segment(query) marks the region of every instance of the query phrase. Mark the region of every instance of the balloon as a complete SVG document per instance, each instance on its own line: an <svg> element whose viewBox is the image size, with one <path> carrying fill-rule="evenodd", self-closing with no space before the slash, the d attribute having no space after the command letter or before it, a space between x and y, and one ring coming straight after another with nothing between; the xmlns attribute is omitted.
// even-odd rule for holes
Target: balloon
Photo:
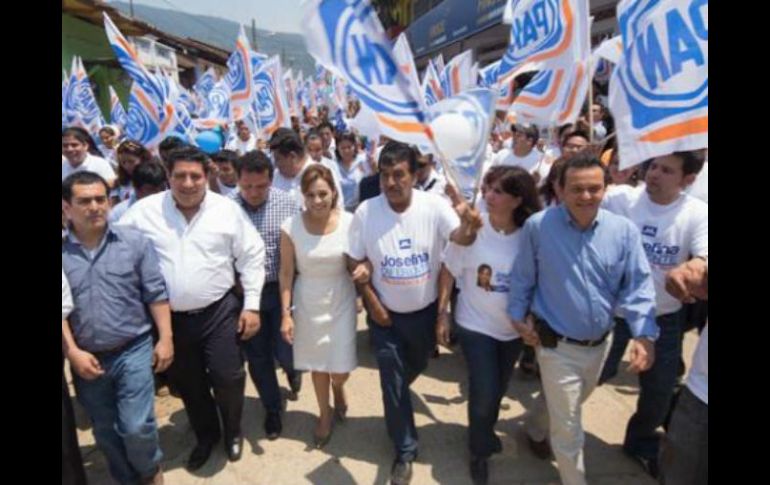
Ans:
<svg viewBox="0 0 770 485"><path fill-rule="evenodd" d="M474 129L468 120L462 115L455 113L447 113L439 116L430 122L430 127L433 132L436 143L438 147L446 158L450 160L458 158L466 154L473 149L474 141Z"/></svg>
<svg viewBox="0 0 770 485"><path fill-rule="evenodd" d="M221 135L214 131L208 130L200 133L196 138L196 143L201 150L208 154L213 154L220 150L222 146L223 139Z"/></svg>

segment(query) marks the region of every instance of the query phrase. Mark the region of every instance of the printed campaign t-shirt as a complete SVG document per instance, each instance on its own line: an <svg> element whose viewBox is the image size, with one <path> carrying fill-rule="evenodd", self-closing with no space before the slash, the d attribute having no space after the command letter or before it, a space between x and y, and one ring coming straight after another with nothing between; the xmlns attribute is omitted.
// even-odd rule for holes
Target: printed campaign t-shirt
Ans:
<svg viewBox="0 0 770 485"><path fill-rule="evenodd" d="M390 206L384 194L363 202L356 211L351 226L349 255L356 260L368 259L373 267L372 284L382 302L389 310L400 313L413 312L424 308L436 300L438 290L437 285L441 262L441 256L452 231L461 225L459 218L450 205L440 197L434 194L413 190L411 204L404 213L396 213Z"/></svg>
<svg viewBox="0 0 770 485"><path fill-rule="evenodd" d="M605 209L630 219L641 231L643 246L651 267L656 294L656 315L664 315L678 311L683 304L665 290L665 275L670 270L693 257L708 257L708 205L700 200L683 193L672 204L660 205L651 201L644 187L634 187L622 185L609 187L602 204Z"/></svg>
<svg viewBox="0 0 770 485"><path fill-rule="evenodd" d="M512 325L506 311L511 274L515 259L521 245L520 230L507 235L499 233L491 227L488 214L482 213L483 224L472 246L463 247L450 242L446 250L443 262L455 279L459 290L458 301L455 317L458 324L466 329L483 334L502 341L509 341L519 337Z"/></svg>

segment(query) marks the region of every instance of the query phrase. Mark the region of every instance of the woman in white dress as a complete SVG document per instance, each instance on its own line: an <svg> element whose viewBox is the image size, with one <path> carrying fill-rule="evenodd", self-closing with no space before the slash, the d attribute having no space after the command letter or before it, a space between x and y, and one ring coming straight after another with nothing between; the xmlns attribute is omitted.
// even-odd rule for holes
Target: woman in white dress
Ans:
<svg viewBox="0 0 770 485"><path fill-rule="evenodd" d="M356 323L355 288L347 267L345 254L352 215L336 208L338 194L335 187L332 171L320 164L313 164L302 174L301 187L307 210L289 219L282 225L280 246L281 262L279 280L283 313L281 330L285 340L293 346L295 369L310 371L320 411L320 415L314 433L315 446L320 448L330 440L334 417L344 421L347 407L343 385L356 365ZM334 398L334 411L329 404L329 390L331 386Z"/></svg>

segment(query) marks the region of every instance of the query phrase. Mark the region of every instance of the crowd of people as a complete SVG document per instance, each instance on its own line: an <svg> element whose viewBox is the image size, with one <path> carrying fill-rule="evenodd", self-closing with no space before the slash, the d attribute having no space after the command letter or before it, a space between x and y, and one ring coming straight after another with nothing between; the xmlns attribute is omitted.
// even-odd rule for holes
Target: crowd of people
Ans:
<svg viewBox="0 0 770 485"><path fill-rule="evenodd" d="M596 387L613 378L630 342L630 371L639 374L640 396L625 433L623 450L663 484L707 484L708 326L703 327L707 289L708 217L705 152L676 152L621 171L611 117L599 103L593 104L593 127L585 120L545 132L532 124L510 124L500 115L489 139L478 198L466 201L435 156L391 139L372 140L327 119L327 110L311 113L261 140L240 121L218 149L205 151L173 136L162 141L156 154L107 125L99 133L99 144L82 128L68 127L62 133L62 355L70 363L76 395L92 422L96 444L106 457L112 477L122 484L163 483L162 456L154 410L156 387L165 383L181 398L197 442L186 461L190 472L201 468L221 441L230 461L240 460L243 447L242 417L247 369L265 410L264 432L269 440L281 437L283 407L275 361L286 376L294 400L301 389L303 374L309 374L318 404L318 418L309 438L320 449L332 439L334 426L347 418L346 381L357 366L355 321L363 310L379 372L385 424L394 452L390 483L409 484L420 444L409 390L440 346L459 344L467 364L469 477L477 484L489 482L489 458L503 449L494 427L516 364L543 387L526 417L527 442L536 457L556 460L562 484L586 484L581 408ZM63 481L85 483L67 386L62 373L63 425ZM683 334L695 326L702 330L691 372L680 392Z"/></svg>

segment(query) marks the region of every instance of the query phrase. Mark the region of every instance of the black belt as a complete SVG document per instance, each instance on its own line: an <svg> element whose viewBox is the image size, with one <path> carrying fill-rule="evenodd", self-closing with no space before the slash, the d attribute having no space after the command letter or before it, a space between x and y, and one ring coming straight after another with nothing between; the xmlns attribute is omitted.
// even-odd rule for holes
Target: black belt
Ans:
<svg viewBox="0 0 770 485"><path fill-rule="evenodd" d="M101 358L124 351L139 340L145 338L150 332L148 331L118 346L111 349L98 351L91 351L91 353L98 358Z"/></svg>
<svg viewBox="0 0 770 485"><path fill-rule="evenodd" d="M601 345L606 339L610 333L609 330L596 340L579 340L564 336L558 333L552 329L558 340L577 345L581 346L590 347L595 347Z"/></svg>
<svg viewBox="0 0 770 485"><path fill-rule="evenodd" d="M202 308L192 310L182 311L171 311L172 315L178 316L182 316L186 317L199 315L215 307L223 301L228 295L234 291L232 287L231 289L227 291L223 297L207 306Z"/></svg>

